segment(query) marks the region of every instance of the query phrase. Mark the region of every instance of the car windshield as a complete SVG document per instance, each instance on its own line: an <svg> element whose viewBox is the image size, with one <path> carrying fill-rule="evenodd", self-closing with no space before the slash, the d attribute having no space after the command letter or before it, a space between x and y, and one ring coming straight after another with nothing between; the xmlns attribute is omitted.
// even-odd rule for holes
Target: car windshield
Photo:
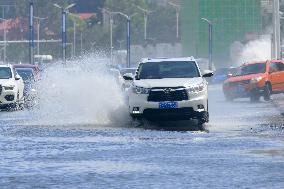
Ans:
<svg viewBox="0 0 284 189"><path fill-rule="evenodd" d="M180 61L174 62L170 61L166 61L164 62L156 62L144 63L140 65L137 79L152 79L173 78L187 78L200 77L200 74L195 62L193 61Z"/></svg>
<svg viewBox="0 0 284 189"><path fill-rule="evenodd" d="M0 79L8 79L12 78L12 73L10 68L8 67L0 67Z"/></svg>
<svg viewBox="0 0 284 189"><path fill-rule="evenodd" d="M26 69L21 68L17 68L19 69L16 69L17 73L20 75L25 82L27 81L32 82L30 81L34 81L34 74L32 69L24 68Z"/></svg>
<svg viewBox="0 0 284 189"><path fill-rule="evenodd" d="M137 68L132 68L130 69L124 69L120 70L120 74L123 75L127 73L133 73L131 74L135 75L136 69Z"/></svg>
<svg viewBox="0 0 284 189"><path fill-rule="evenodd" d="M236 76L240 76L253 74L264 73L266 69L266 64L264 63L257 63L253 64L249 64L241 66L238 70L236 74Z"/></svg>

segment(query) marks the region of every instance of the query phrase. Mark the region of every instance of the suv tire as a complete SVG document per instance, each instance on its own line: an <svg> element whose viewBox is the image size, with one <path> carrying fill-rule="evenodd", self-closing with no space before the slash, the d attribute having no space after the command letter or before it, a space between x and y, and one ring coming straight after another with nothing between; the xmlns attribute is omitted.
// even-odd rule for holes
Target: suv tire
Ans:
<svg viewBox="0 0 284 189"><path fill-rule="evenodd" d="M264 88L264 100L267 101L271 100L271 93L272 89L271 88L271 84L270 83L266 83L266 84Z"/></svg>
<svg viewBox="0 0 284 189"><path fill-rule="evenodd" d="M253 90L252 92L251 90L250 97L250 101L253 102L259 102L260 98L259 92L255 90Z"/></svg>

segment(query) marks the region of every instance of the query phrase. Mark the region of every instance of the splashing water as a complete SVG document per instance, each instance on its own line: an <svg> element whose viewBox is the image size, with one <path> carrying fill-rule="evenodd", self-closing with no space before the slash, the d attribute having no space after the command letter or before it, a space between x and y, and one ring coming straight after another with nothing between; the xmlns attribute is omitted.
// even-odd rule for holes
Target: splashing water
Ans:
<svg viewBox="0 0 284 189"><path fill-rule="evenodd" d="M124 124L129 121L125 97L115 77L107 70L107 60L96 56L89 56L87 57L76 61L68 62L67 65L58 64L47 68L39 84L39 109L33 110L33 121L37 121L40 125L74 125L78 124L97 125L101 125Z"/></svg>
<svg viewBox="0 0 284 189"><path fill-rule="evenodd" d="M240 57L238 61L239 64L250 61L255 61L271 59L271 43L270 36L268 35L266 35L261 38L257 40L252 41L245 45L241 52Z"/></svg>

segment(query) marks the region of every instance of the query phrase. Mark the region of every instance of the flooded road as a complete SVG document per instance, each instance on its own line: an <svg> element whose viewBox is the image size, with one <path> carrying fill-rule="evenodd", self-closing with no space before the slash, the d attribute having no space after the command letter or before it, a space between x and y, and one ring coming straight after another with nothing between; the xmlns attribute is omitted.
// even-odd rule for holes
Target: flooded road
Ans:
<svg viewBox="0 0 284 189"><path fill-rule="evenodd" d="M250 103L247 99L229 103L225 101L219 86L210 86L210 123L206 125L206 131L169 131L139 128L134 128L121 122L114 125L80 124L55 124L49 125L31 121L34 112L30 111L8 112L0 112L0 188L115 188L284 188L284 132L281 128L283 121L279 111L270 102Z"/></svg>

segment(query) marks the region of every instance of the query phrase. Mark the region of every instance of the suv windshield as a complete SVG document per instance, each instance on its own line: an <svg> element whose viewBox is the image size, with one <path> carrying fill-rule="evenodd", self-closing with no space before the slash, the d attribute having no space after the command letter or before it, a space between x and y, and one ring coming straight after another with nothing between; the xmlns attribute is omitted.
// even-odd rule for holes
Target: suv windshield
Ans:
<svg viewBox="0 0 284 189"><path fill-rule="evenodd" d="M138 72L137 79L153 79L172 78L187 78L200 77L200 74L195 62L193 61L180 61L174 62L166 61L164 62L154 62L144 63L140 65Z"/></svg>
<svg viewBox="0 0 284 189"><path fill-rule="evenodd" d="M257 63L253 64L250 64L241 66L238 71L237 70L236 76L240 76L253 74L264 73L266 70L266 64L264 63Z"/></svg>
<svg viewBox="0 0 284 189"><path fill-rule="evenodd" d="M0 67L0 79L8 79L12 78L12 73L10 68L8 67Z"/></svg>
<svg viewBox="0 0 284 189"><path fill-rule="evenodd" d="M17 69L16 70L19 75L20 75L25 82L27 81L31 82L35 80L34 77L33 70L28 68L27 69L19 68Z"/></svg>

